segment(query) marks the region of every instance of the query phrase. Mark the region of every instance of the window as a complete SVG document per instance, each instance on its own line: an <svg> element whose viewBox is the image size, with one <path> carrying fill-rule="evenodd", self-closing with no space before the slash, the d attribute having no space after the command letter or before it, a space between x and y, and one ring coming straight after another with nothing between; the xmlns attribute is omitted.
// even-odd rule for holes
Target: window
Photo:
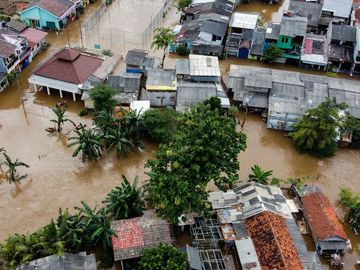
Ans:
<svg viewBox="0 0 360 270"><path fill-rule="evenodd" d="M282 37L282 41L280 42L284 43L288 43L289 39L288 37Z"/></svg>
<svg viewBox="0 0 360 270"><path fill-rule="evenodd" d="M29 22L31 26L35 27L39 27L40 25L39 20L33 19L29 19Z"/></svg>

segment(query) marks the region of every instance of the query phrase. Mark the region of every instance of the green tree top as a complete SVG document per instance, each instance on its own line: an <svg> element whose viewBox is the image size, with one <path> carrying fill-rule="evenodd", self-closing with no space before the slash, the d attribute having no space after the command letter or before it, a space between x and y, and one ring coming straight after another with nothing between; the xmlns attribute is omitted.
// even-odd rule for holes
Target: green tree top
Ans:
<svg viewBox="0 0 360 270"><path fill-rule="evenodd" d="M184 12L187 7L191 4L192 0L178 0L177 3L176 7L177 7L178 10Z"/></svg>
<svg viewBox="0 0 360 270"><path fill-rule="evenodd" d="M206 211L207 187L208 183L212 181L220 188L224 188L231 185L238 180L238 173L239 167L238 154L246 148L246 135L240 132L236 131L236 127L232 118L219 114L218 110L211 110L210 105L200 104L189 112L184 114L180 119L180 123L172 141L166 145L160 145L160 149L156 154L154 159L149 161L147 165L151 170L149 174L150 180L147 186L149 194L149 199L156 209L160 216L174 223L178 223L178 217L185 213L192 211L200 213Z"/></svg>
<svg viewBox="0 0 360 270"><path fill-rule="evenodd" d="M91 98L94 102L94 108L96 112L105 111L109 112L113 111L114 107L116 106L117 102L118 101L114 100L114 96L117 92L115 89L108 85L99 85L94 87L94 88L90 90L90 96Z"/></svg>
<svg viewBox="0 0 360 270"><path fill-rule="evenodd" d="M160 28L155 29L155 34L152 41L151 48L154 48L158 50L163 50L163 55L161 63L161 68L163 68L166 55L166 50L170 44L174 41L175 37L174 33L173 33L172 29L164 27L160 27Z"/></svg>
<svg viewBox="0 0 360 270"><path fill-rule="evenodd" d="M294 131L289 134L291 136L297 148L301 151L321 156L330 156L334 154L337 148L337 138L341 129L341 126L344 120L344 116L340 114L342 110L346 109L347 105L343 103L339 104L333 99L329 98L317 107L313 109L308 110L306 114L294 124Z"/></svg>
<svg viewBox="0 0 360 270"><path fill-rule="evenodd" d="M271 63L275 62L283 53L283 51L279 48L277 48L276 44L272 43L271 43L268 48L264 51L263 57L262 59L264 62Z"/></svg>

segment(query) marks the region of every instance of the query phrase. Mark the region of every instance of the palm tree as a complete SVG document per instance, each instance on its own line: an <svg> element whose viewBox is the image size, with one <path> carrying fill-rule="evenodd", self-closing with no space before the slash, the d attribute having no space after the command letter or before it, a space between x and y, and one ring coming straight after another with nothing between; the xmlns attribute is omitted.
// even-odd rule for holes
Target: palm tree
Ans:
<svg viewBox="0 0 360 270"><path fill-rule="evenodd" d="M14 161L12 161L10 157L4 152L3 151L3 155L5 158L4 165L6 165L8 169L6 173L7 181L8 179L9 184L19 181L25 178L28 175L19 175L17 171L17 167L24 167L29 168L30 166L25 163L22 162L17 159Z"/></svg>
<svg viewBox="0 0 360 270"><path fill-rule="evenodd" d="M66 106L62 106L56 105L52 110L54 113L56 117L56 119L51 119L50 121L55 123L57 127L57 132L60 133L62 129L62 125L66 122L71 122L73 125L74 123L72 120L68 119L66 115L65 114L67 110L67 108Z"/></svg>
<svg viewBox="0 0 360 270"><path fill-rule="evenodd" d="M163 49L163 57L161 63L161 68L163 68L166 55L166 50L170 44L174 41L175 36L172 30L172 29L164 27L160 27L156 29L155 28L155 33L152 44L151 43L151 48L154 48L158 50Z"/></svg>
<svg viewBox="0 0 360 270"><path fill-rule="evenodd" d="M70 147L76 145L77 147L71 156L76 157L81 151L82 153L82 160L84 163L86 159L90 160L94 160L101 156L101 151L103 150L103 146L101 145L101 141L102 137L99 133L91 129L89 129L83 128L79 130L75 130L77 136L69 138L69 141L74 141L67 146Z"/></svg>
<svg viewBox="0 0 360 270"><path fill-rule="evenodd" d="M259 165L254 165L251 169L252 173L250 174L249 175L249 180L252 181L266 185L267 184L268 184L269 177L271 176L273 172L272 170L268 171L264 171Z"/></svg>
<svg viewBox="0 0 360 270"><path fill-rule="evenodd" d="M141 142L141 137L140 132L141 128L145 126L145 125L142 118L140 114L142 112L137 112L131 109L125 117L124 125L124 129L128 137L132 139L134 145L137 147L143 148L143 144Z"/></svg>
<svg viewBox="0 0 360 270"><path fill-rule="evenodd" d="M130 141L126 133L123 129L122 126L116 126L108 130L108 134L106 135L105 136L106 142L108 146L108 151L115 147L117 154L118 157L122 156L126 156L129 151L135 149L135 145Z"/></svg>
<svg viewBox="0 0 360 270"><path fill-rule="evenodd" d="M123 175L122 177L123 181L120 186L118 186L111 190L110 192L102 203L105 204L105 210L106 214L111 214L116 220L137 217L142 215L145 204L143 197L143 189L137 185L138 177L135 178L133 184L130 184L127 178Z"/></svg>
<svg viewBox="0 0 360 270"><path fill-rule="evenodd" d="M112 111L108 111L102 110L104 111L100 111L96 116L95 119L97 126L99 126L103 131L104 135L106 134L108 130L114 126L119 124Z"/></svg>

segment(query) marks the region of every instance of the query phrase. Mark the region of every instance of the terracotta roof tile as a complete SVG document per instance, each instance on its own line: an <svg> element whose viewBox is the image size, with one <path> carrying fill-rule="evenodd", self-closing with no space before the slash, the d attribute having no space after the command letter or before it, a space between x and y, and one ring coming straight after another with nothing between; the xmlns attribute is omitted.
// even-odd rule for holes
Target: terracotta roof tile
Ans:
<svg viewBox="0 0 360 270"><path fill-rule="evenodd" d="M56 54L44 64L34 71L33 74L44 77L57 80L71 83L76 84L81 84L99 68L102 64L103 60L99 58L87 55L82 54L77 50L69 48L65 48Z"/></svg>
<svg viewBox="0 0 360 270"><path fill-rule="evenodd" d="M325 240L333 236L337 236L346 240L348 238L341 224L338 219L334 210L329 200L322 192L318 191L319 192L313 192L302 197L302 201L304 214L314 236L318 240Z"/></svg>
<svg viewBox="0 0 360 270"><path fill-rule="evenodd" d="M246 226L249 234L254 244L256 252L258 256L262 270L302 270L303 267L298 254L294 243L288 230L285 222L282 217L270 212L264 212L246 220Z"/></svg>

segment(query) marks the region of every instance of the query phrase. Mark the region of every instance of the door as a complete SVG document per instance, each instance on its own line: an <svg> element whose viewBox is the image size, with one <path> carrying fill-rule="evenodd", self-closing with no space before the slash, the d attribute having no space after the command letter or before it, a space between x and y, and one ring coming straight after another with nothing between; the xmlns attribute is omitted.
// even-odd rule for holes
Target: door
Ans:
<svg viewBox="0 0 360 270"><path fill-rule="evenodd" d="M56 26L55 22L47 21L46 24L47 28L51 30L56 30Z"/></svg>
<svg viewBox="0 0 360 270"><path fill-rule="evenodd" d="M238 54L238 58L247 59L248 59L249 50L246 48L240 48Z"/></svg>

